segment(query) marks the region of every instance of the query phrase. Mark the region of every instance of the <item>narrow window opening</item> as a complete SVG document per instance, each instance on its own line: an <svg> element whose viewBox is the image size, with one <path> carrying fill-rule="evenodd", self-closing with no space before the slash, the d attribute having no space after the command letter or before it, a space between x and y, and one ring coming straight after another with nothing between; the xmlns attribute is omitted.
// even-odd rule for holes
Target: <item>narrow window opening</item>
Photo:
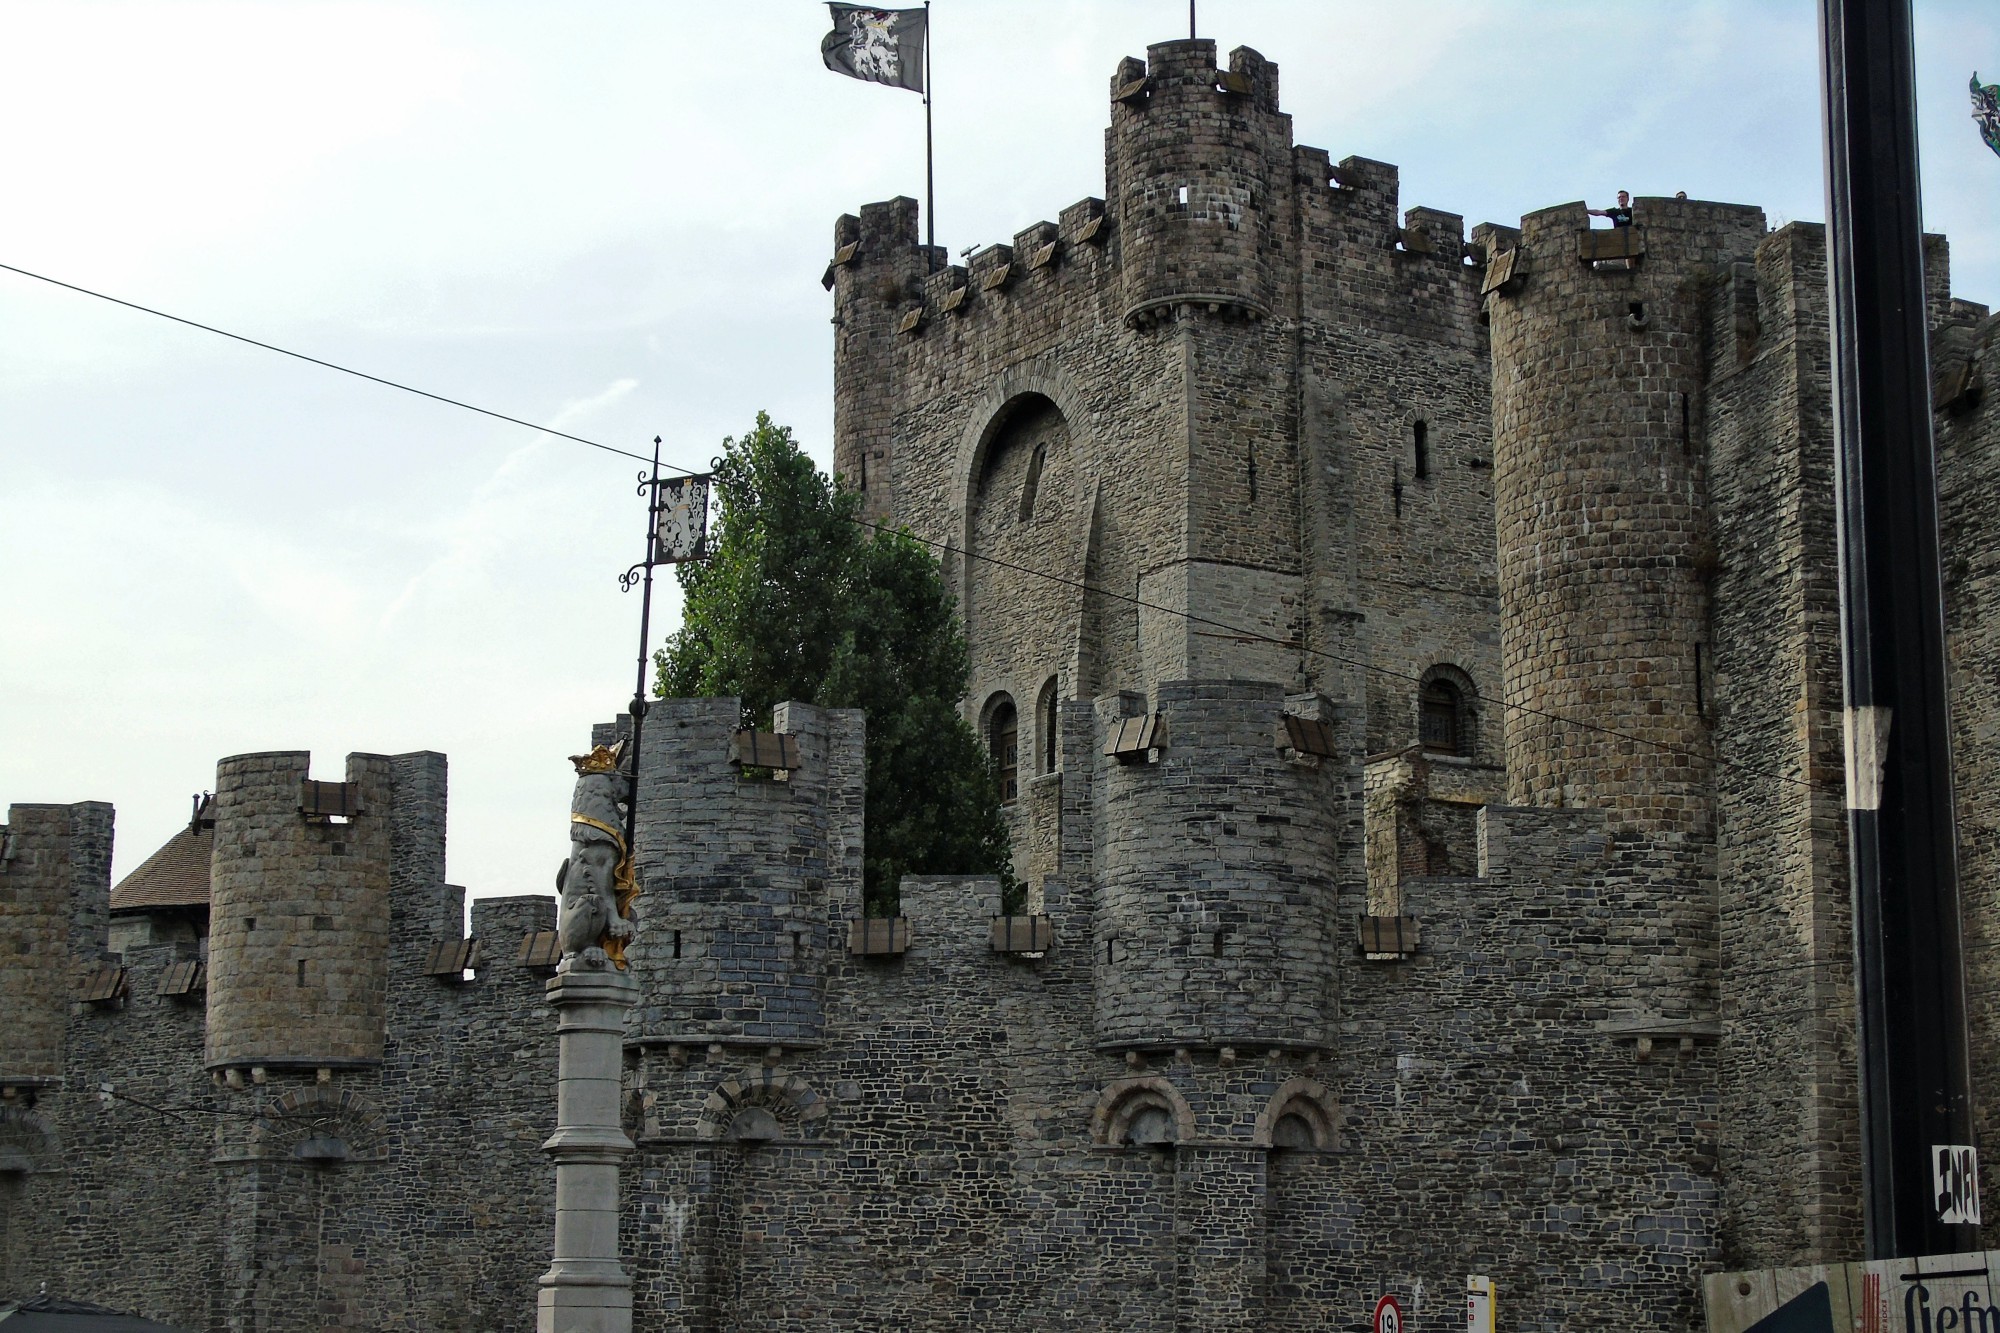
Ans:
<svg viewBox="0 0 2000 1333"><path fill-rule="evenodd" d="M1680 395L1680 428L1681 442L1685 451L1691 449L1691 436L1690 407L1688 394L1684 392Z"/></svg>
<svg viewBox="0 0 2000 1333"><path fill-rule="evenodd" d="M1628 315L1635 324L1642 323L1646 320L1644 302L1630 302L1628 306Z"/></svg>
<svg viewBox="0 0 2000 1333"><path fill-rule="evenodd" d="M1213 932L1211 943L1211 953L1213 957L1222 957L1224 952L1224 944L1226 936L1226 931L1218 929Z"/></svg>
<svg viewBox="0 0 2000 1333"><path fill-rule="evenodd" d="M307 983L307 960L300 958L297 962L297 986L304 987Z"/></svg>
<svg viewBox="0 0 2000 1333"><path fill-rule="evenodd" d="M1003 803L1013 802L1018 797L1018 716L1012 700L1003 696L991 709L989 727L989 750Z"/></svg>
<svg viewBox="0 0 2000 1333"><path fill-rule="evenodd" d="M1428 456L1428 429L1426 420L1418 419L1413 424L1413 469L1415 478L1421 480L1429 476Z"/></svg>
<svg viewBox="0 0 2000 1333"><path fill-rule="evenodd" d="M859 489L865 492L868 488L868 461L867 454L865 450L859 457Z"/></svg>
<svg viewBox="0 0 2000 1333"><path fill-rule="evenodd" d="M1694 646L1694 681L1697 715L1705 719L1708 717L1705 683L1705 663L1704 645L1698 641Z"/></svg>
<svg viewBox="0 0 2000 1333"><path fill-rule="evenodd" d="M791 946L793 958L800 957L803 953L803 934L799 931L792 931L791 936Z"/></svg>
<svg viewBox="0 0 2000 1333"><path fill-rule="evenodd" d="M1400 519L1402 513L1403 485L1400 472L1400 463L1394 466L1392 473L1392 498L1395 516Z"/></svg>
<svg viewBox="0 0 2000 1333"><path fill-rule="evenodd" d="M1039 484L1046 459L1046 446L1038 443L1031 453L1022 492L1019 515L1019 521L1023 523L1032 522Z"/></svg>
<svg viewBox="0 0 2000 1333"><path fill-rule="evenodd" d="M1178 186L1177 197L1177 208L1184 210L1189 207L1190 191L1187 185Z"/></svg>
<svg viewBox="0 0 2000 1333"><path fill-rule="evenodd" d="M673 958L677 960L682 958L682 932L676 929L672 934L671 949Z"/></svg>
<svg viewBox="0 0 2000 1333"><path fill-rule="evenodd" d="M1055 773L1057 766L1057 698L1058 682L1054 676L1046 681L1039 694L1037 702L1037 735L1039 743L1038 768L1042 774Z"/></svg>
<svg viewBox="0 0 2000 1333"><path fill-rule="evenodd" d="M1420 740L1425 749L1434 753L1457 755L1462 753L1460 718L1462 698L1458 689L1447 681L1437 680L1424 685L1420 693Z"/></svg>
<svg viewBox="0 0 2000 1333"><path fill-rule="evenodd" d="M1248 495L1249 501L1254 504L1258 498L1257 475L1257 466L1254 446L1246 448L1246 471Z"/></svg>
<svg viewBox="0 0 2000 1333"><path fill-rule="evenodd" d="M243 919L244 928L246 932L255 932L257 924L257 918L253 917L247 917Z"/></svg>
<svg viewBox="0 0 2000 1333"><path fill-rule="evenodd" d="M1107 965L1116 963L1115 952L1116 943L1114 939L1107 939L1105 960Z"/></svg>

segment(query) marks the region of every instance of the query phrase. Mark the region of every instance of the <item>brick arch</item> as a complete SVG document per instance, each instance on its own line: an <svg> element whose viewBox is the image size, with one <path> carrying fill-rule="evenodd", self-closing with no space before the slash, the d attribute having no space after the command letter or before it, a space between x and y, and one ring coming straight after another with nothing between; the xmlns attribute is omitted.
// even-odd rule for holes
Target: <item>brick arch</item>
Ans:
<svg viewBox="0 0 2000 1333"><path fill-rule="evenodd" d="M1337 1102L1324 1086L1313 1080L1295 1077L1282 1084L1274 1093L1254 1124L1252 1139L1256 1147L1273 1148L1273 1137L1279 1120L1288 1114L1297 1114L1312 1127L1316 1148L1325 1149L1336 1147L1338 1142L1339 1118Z"/></svg>
<svg viewBox="0 0 2000 1333"><path fill-rule="evenodd" d="M271 1101L252 1132L253 1152L263 1158L288 1158L305 1139L324 1136L338 1138L347 1146L349 1162L378 1162L388 1160L387 1121L379 1106L353 1089L318 1086L289 1090Z"/></svg>
<svg viewBox="0 0 2000 1333"><path fill-rule="evenodd" d="M1120 1080L1104 1087L1092 1114L1091 1137L1094 1143L1113 1146L1122 1145L1125 1130L1138 1112L1150 1106L1164 1106L1173 1120L1177 1143L1187 1143L1195 1138L1194 1116L1186 1100L1169 1079L1157 1076L1144 1076Z"/></svg>
<svg viewBox="0 0 2000 1333"><path fill-rule="evenodd" d="M802 1077L765 1066L745 1070L722 1081L706 1098L699 1120L699 1134L704 1139L726 1140L738 1115L750 1108L768 1111L796 1138L816 1137L823 1128L828 1109L826 1101Z"/></svg>

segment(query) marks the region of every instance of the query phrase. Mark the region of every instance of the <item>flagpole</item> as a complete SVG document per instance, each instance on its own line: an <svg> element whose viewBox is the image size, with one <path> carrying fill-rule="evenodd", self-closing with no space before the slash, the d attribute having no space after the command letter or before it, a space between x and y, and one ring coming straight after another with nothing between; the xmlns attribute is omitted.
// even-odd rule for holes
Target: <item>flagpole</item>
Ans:
<svg viewBox="0 0 2000 1333"><path fill-rule="evenodd" d="M1190 40L1195 40L1197 36L1196 23L1196 0L1189 0Z"/></svg>
<svg viewBox="0 0 2000 1333"><path fill-rule="evenodd" d="M932 92L931 56L932 34L930 20L931 0L925 0L924 81L924 99L926 134L926 173L927 271L933 271L935 266L935 193L931 98Z"/></svg>

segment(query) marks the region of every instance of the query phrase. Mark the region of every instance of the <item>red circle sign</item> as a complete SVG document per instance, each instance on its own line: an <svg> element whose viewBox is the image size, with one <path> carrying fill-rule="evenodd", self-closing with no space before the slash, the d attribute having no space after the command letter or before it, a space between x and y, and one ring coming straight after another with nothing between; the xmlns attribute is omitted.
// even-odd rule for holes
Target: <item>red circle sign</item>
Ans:
<svg viewBox="0 0 2000 1333"><path fill-rule="evenodd" d="M1382 1295L1376 1304L1373 1317L1373 1325L1374 1333L1403 1333L1404 1326L1402 1312L1399 1304L1392 1295Z"/></svg>

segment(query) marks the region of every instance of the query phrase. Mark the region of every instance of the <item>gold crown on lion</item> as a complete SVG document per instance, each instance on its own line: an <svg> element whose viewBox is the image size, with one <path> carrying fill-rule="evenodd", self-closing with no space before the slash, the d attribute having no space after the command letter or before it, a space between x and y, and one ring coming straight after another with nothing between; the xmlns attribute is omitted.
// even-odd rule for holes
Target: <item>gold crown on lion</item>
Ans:
<svg viewBox="0 0 2000 1333"><path fill-rule="evenodd" d="M622 756L623 740L613 746L597 745L586 754L569 756L578 776L617 772Z"/></svg>

